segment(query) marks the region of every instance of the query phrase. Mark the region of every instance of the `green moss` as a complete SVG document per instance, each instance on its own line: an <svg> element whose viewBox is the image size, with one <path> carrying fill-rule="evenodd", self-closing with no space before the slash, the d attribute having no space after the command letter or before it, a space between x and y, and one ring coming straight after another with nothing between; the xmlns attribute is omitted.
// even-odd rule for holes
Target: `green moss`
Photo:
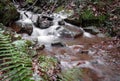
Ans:
<svg viewBox="0 0 120 81"><path fill-rule="evenodd" d="M57 8L54 12L56 13L61 11L65 9L63 8L65 7L61 6Z"/></svg>
<svg viewBox="0 0 120 81"><path fill-rule="evenodd" d="M27 3L33 3L35 1L33 0L26 0Z"/></svg>
<svg viewBox="0 0 120 81"><path fill-rule="evenodd" d="M49 56L43 56L43 55L39 57L39 61L38 64L39 62L39 67L41 67L41 71L43 72L43 76L41 77L42 81L52 81L50 79L50 75L48 75L48 72L51 71L55 71L56 69L57 67L58 69L58 60L56 58ZM53 75L57 75L57 71L56 73Z"/></svg>
<svg viewBox="0 0 120 81"><path fill-rule="evenodd" d="M100 26L100 24L104 23L107 18L107 15L103 14L98 14L100 15L95 16L93 11L90 9L86 9L84 10L80 13L80 17L79 20L82 20L82 25L85 26Z"/></svg>
<svg viewBox="0 0 120 81"><path fill-rule="evenodd" d="M82 19L86 19L90 20L91 19L95 19L97 17L94 16L92 11L87 9L86 10L85 9L81 15Z"/></svg>
<svg viewBox="0 0 120 81"><path fill-rule="evenodd" d="M61 71L63 72L59 75L61 79L59 80L62 81L82 81L81 75L82 77L82 72L80 68L72 68L67 70Z"/></svg>

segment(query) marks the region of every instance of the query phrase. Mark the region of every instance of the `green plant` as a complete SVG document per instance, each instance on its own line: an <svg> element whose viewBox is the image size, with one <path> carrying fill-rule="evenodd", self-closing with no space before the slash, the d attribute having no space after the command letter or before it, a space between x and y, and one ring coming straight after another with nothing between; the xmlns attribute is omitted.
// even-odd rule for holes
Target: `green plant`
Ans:
<svg viewBox="0 0 120 81"><path fill-rule="evenodd" d="M58 68L60 68L58 62L59 61L55 58L50 56L46 56L42 55L43 56L40 56L38 60L39 66L40 67L43 74L41 78L42 78L42 81L54 81L52 80L57 79L57 74L58 74L60 69Z"/></svg>
<svg viewBox="0 0 120 81"><path fill-rule="evenodd" d="M81 70L80 68L70 68L72 69L63 70L61 74L59 75L60 79L60 81L82 81L81 76L82 75Z"/></svg>
<svg viewBox="0 0 120 81"><path fill-rule="evenodd" d="M92 11L87 9L85 10L84 11L81 16L82 16L83 19L91 19L95 18Z"/></svg>
<svg viewBox="0 0 120 81"><path fill-rule="evenodd" d="M34 81L30 79L32 78L32 71L31 69L32 65L32 61L30 57L29 59L29 55L24 51L26 50L22 51L21 52L22 48L21 47L18 51L18 48L14 46L13 45L12 43L9 35L4 34L4 31L2 30L0 30L0 59L2 62L0 65L0 72L4 72L3 73L1 77L0 75L1 81L7 81L5 80L14 81Z"/></svg>

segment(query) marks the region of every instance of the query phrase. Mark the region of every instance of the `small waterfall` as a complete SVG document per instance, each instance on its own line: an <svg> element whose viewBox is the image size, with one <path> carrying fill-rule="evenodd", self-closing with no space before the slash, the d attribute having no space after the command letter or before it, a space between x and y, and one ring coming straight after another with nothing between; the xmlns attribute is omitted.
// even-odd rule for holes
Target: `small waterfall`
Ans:
<svg viewBox="0 0 120 81"><path fill-rule="evenodd" d="M31 36L26 37L26 36L24 37L23 35L23 39L31 39L33 38L37 40L39 44L45 44L45 45L49 44L49 45L53 43L57 43L58 41L58 43L63 42L61 39L61 35L65 36L65 35L69 37L74 38L74 34L75 34L77 30L79 32L81 29L83 32L83 36L88 37L92 37L92 35L86 32L80 27L75 26L71 24L65 22L65 26L66 25L69 27L65 27L64 25L62 26L58 24L58 22L63 20L69 16L73 14L70 13L70 14L64 12L64 10L58 13L54 13L49 15L49 17L53 18L53 25L47 28L43 29L40 28L35 26L34 23L36 23L39 16L40 17L41 17L45 14L35 14L32 12L28 11L18 10L18 13L19 11L21 15L20 20L16 21L17 23L21 23L23 28L26 24L29 26L31 25L33 27L33 31L31 35Z"/></svg>

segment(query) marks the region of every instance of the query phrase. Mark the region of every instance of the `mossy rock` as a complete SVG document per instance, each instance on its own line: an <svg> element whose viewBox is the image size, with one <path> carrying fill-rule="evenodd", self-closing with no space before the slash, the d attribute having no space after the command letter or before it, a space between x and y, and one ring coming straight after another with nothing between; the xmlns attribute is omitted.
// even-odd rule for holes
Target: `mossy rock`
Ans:
<svg viewBox="0 0 120 81"><path fill-rule="evenodd" d="M67 18L65 19L64 20L64 21L71 24L76 26L80 26L81 24L81 20L74 18Z"/></svg>
<svg viewBox="0 0 120 81"><path fill-rule="evenodd" d="M17 11L14 5L8 0L1 0L0 3L0 23L3 23L5 25L9 24L10 22L14 21L19 18L19 14L20 15Z"/></svg>

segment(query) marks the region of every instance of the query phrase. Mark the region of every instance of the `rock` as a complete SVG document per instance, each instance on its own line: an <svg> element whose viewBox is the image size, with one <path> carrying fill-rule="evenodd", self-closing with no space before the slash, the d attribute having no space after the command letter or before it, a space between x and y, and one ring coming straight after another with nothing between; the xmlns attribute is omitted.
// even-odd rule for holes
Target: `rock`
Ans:
<svg viewBox="0 0 120 81"><path fill-rule="evenodd" d="M80 20L73 18L68 18L64 19L64 21L73 25L80 26L81 22Z"/></svg>
<svg viewBox="0 0 120 81"><path fill-rule="evenodd" d="M53 21L54 18L44 15L41 17L44 19L50 20L48 21Z"/></svg>
<svg viewBox="0 0 120 81"><path fill-rule="evenodd" d="M42 12L41 8L40 7L36 7L36 5L33 9L34 14L35 13L37 13L41 14Z"/></svg>
<svg viewBox="0 0 120 81"><path fill-rule="evenodd" d="M64 44L60 42L55 42L57 43L52 43L51 46L60 47L65 47L65 44Z"/></svg>
<svg viewBox="0 0 120 81"><path fill-rule="evenodd" d="M0 0L0 22L4 24L4 25L8 25L10 23L18 19L20 15L17 11L15 7L11 2L10 0Z"/></svg>
<svg viewBox="0 0 120 81"><path fill-rule="evenodd" d="M27 20L22 21L20 20L14 23L12 28L18 33L28 33L26 34L31 35L33 31L33 27L32 23L27 22Z"/></svg>
<svg viewBox="0 0 120 81"><path fill-rule="evenodd" d="M41 17L39 16L35 25L36 25L36 27L43 29L49 28L49 27L53 25L53 22L48 20L48 19L43 18L39 18Z"/></svg>
<svg viewBox="0 0 120 81"><path fill-rule="evenodd" d="M26 9L31 6L29 4L25 2L21 3L19 1L20 5L19 7L22 8Z"/></svg>
<svg viewBox="0 0 120 81"><path fill-rule="evenodd" d="M65 25L65 21L63 20L62 20L57 23L60 25Z"/></svg>
<svg viewBox="0 0 120 81"><path fill-rule="evenodd" d="M26 34L31 35L33 31L33 26L29 25L31 24L26 24L26 26L25 24L23 28L22 26L22 30L21 28L20 32L24 33L28 33Z"/></svg>
<svg viewBox="0 0 120 81"><path fill-rule="evenodd" d="M79 28L75 27L77 26L69 25L70 24L63 26L63 29L60 29L60 28L57 30L60 34L61 37L66 38L77 38L83 35L83 31Z"/></svg>
<svg viewBox="0 0 120 81"><path fill-rule="evenodd" d="M99 34L97 33L101 33L100 32L97 28L93 26L89 26L89 27L84 28L85 31L90 33L94 35Z"/></svg>
<svg viewBox="0 0 120 81"><path fill-rule="evenodd" d="M40 51L44 49L45 47L45 45L39 45L35 46L35 49L38 51Z"/></svg>
<svg viewBox="0 0 120 81"><path fill-rule="evenodd" d="M56 30L62 29L61 28L61 27L57 27Z"/></svg>
<svg viewBox="0 0 120 81"><path fill-rule="evenodd" d="M72 34L73 33L66 29L62 29L64 30L60 30L59 33L61 38L73 38Z"/></svg>
<svg viewBox="0 0 120 81"><path fill-rule="evenodd" d="M36 12L39 14L43 13L42 12L42 9L40 9Z"/></svg>

